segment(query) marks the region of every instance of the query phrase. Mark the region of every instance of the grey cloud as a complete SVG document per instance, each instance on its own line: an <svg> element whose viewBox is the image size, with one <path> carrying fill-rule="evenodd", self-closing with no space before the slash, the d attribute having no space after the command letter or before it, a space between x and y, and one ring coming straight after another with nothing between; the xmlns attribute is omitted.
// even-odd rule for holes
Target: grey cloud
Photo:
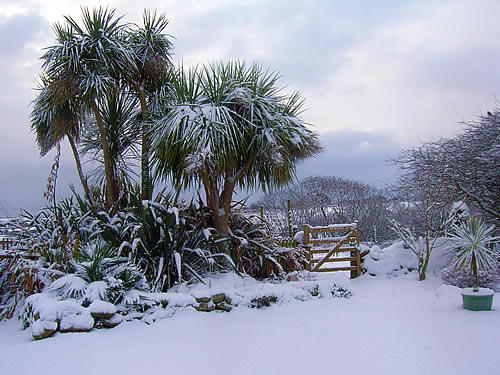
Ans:
<svg viewBox="0 0 500 375"><path fill-rule="evenodd" d="M326 1L287 1L282 0L270 2L257 2L252 5L232 4L198 14L187 22L172 20L179 26L176 44L181 52L208 49L214 41L225 42L226 55L215 58L245 58L251 60L257 60L278 70L283 74L286 81L305 89L309 87L316 87L330 74L344 63L344 52L354 43L368 37L388 19L403 17L401 10L409 4L396 1L366 2ZM258 56L252 46L258 43L265 45L271 44L272 56L266 57ZM384 12L376 11L383 8Z"/></svg>
<svg viewBox="0 0 500 375"><path fill-rule="evenodd" d="M388 159L394 158L402 148L388 133L378 132L370 132L344 129L339 131L325 133L321 134L320 139L325 149L317 158L308 160L298 167L297 173L298 179L315 175L334 176L352 179L382 187L391 183L394 178L394 171L388 164Z"/></svg>
<svg viewBox="0 0 500 375"><path fill-rule="evenodd" d="M7 210L9 215L16 215L23 209L33 212L38 210L48 203L43 196L45 189L46 181L51 168L53 154L51 153L47 158L41 159L32 159L31 163L16 162L8 163L2 162L1 171L2 177L6 176L7 178L2 178L2 183L0 187L0 208L4 207L0 212L0 217L4 216L5 212L1 212ZM72 184L79 191L78 179L76 173L70 154L63 149L63 153L60 162L60 168L58 172L56 191L58 199L65 197L70 195L69 185Z"/></svg>
<svg viewBox="0 0 500 375"><path fill-rule="evenodd" d="M434 90L452 89L469 90L482 90L488 87L492 89L500 87L500 71L498 68L498 61L500 61L500 49L481 46L482 47L469 48L423 57L415 56L413 70L415 74L414 79L415 84L422 85Z"/></svg>
<svg viewBox="0 0 500 375"><path fill-rule="evenodd" d="M46 28L46 22L38 13L30 12L32 13L20 14L6 19L2 22L0 22L0 44L2 47L2 61L3 63L7 62L6 58L18 57L22 56L24 47L27 43L35 41L39 36L39 32L44 28Z"/></svg>

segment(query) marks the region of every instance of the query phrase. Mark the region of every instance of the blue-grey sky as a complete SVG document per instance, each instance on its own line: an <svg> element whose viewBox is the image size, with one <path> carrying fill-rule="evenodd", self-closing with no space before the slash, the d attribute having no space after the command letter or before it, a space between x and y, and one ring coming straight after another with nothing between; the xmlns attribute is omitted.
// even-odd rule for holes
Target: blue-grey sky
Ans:
<svg viewBox="0 0 500 375"><path fill-rule="evenodd" d="M221 59L239 58L259 62L281 72L283 86L303 92L307 109L302 118L315 126L326 149L322 155L299 166L298 176L334 175L382 185L390 178L391 172L385 165L385 160L396 155L402 149L416 145L425 140L451 136L459 130L458 123L493 108L500 83L500 45L497 40L500 30L500 2L496 0L403 1L287 0L203 0L138 1L119 0L108 2L127 22L139 22L144 8L157 9L170 17L169 33L175 37L175 61L190 65ZM35 210L44 204L43 194L54 151L41 160L29 127L29 104L34 96L34 81L40 71L39 57L43 48L53 43L52 24L67 14L79 19L80 5L92 6L104 4L98 1L44 0L1 0L0 5L0 216L18 213L20 208ZM58 183L60 196L69 194L65 186L70 182L79 186L69 146L64 144Z"/></svg>

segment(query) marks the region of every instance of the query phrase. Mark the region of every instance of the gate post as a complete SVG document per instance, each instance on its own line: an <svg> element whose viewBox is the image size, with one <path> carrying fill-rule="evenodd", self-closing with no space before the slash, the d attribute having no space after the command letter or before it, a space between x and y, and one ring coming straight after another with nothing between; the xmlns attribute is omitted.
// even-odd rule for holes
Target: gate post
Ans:
<svg viewBox="0 0 500 375"><path fill-rule="evenodd" d="M303 244L306 251L306 269L307 271L311 271L311 254L309 242L310 238L310 227L307 223L304 226L304 233Z"/></svg>
<svg viewBox="0 0 500 375"><path fill-rule="evenodd" d="M356 269L355 270L351 270L350 274L350 278L352 279L357 277L361 275L361 263L359 245L359 233L358 222L356 221L355 223L356 225L354 229L355 241L356 245L355 243L356 250L350 252L351 256L352 257L357 259L355 260L350 262L351 267L356 267Z"/></svg>

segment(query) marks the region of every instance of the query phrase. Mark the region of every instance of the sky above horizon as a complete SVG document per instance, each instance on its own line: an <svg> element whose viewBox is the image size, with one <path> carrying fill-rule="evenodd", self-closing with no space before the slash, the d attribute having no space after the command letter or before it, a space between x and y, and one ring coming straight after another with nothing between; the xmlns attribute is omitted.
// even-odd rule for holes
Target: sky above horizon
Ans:
<svg viewBox="0 0 500 375"><path fill-rule="evenodd" d="M216 60L242 59L258 62L282 73L281 85L302 92L307 110L301 117L319 132L325 153L300 165L297 172L299 178L314 175L328 175L354 179L382 186L394 175L385 162L400 151L428 140L452 136L460 130L460 121L472 121L480 114L497 106L496 96L500 82L500 45L496 39L500 31L500 2L492 0L416 1L385 0L380 1L274 0L143 1L120 0L107 3L127 22L139 23L144 7L166 13L170 21L167 32L174 37L174 62L192 66ZM54 43L52 25L67 15L79 20L81 6L107 5L97 1L43 0L0 0L0 80L2 84L0 96L0 217L17 214L20 209L36 210L45 204L42 196L55 152L40 158L29 123L30 101L35 97L35 80L41 71L39 58L43 48ZM58 196L69 195L67 184L79 185L70 149L64 141L58 184ZM87 164L83 167L89 173L92 166Z"/></svg>

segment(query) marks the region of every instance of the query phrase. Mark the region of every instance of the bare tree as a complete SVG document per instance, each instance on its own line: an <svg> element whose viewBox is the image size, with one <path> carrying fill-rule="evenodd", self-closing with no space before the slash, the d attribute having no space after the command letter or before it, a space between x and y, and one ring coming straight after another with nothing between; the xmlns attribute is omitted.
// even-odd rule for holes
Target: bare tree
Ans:
<svg viewBox="0 0 500 375"><path fill-rule="evenodd" d="M399 170L399 179L395 188L402 198L397 208L393 212L390 219L394 230L412 252L417 256L418 264L419 280L425 280L426 272L432 252L435 247L437 239L444 234L444 230L453 220L453 215L449 215L451 203L453 199L446 183L446 173L449 163L448 156L442 153L439 147L435 144L429 143L422 146L401 152L398 158L392 161Z"/></svg>
<svg viewBox="0 0 500 375"><path fill-rule="evenodd" d="M463 133L454 138L442 140L436 143L439 148L442 159L445 155L451 162L446 165L445 175L446 183L455 196L465 200L475 213L485 216L488 221L497 225L500 223L500 167L500 109L480 116L477 120L463 123Z"/></svg>

